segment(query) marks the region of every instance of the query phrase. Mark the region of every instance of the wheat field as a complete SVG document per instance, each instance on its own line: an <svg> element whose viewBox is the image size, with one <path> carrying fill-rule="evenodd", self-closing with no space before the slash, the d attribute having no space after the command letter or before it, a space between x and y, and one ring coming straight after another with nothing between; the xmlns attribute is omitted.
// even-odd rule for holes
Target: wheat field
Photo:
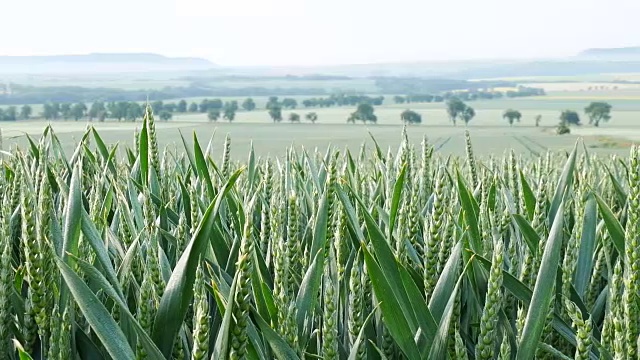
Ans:
<svg viewBox="0 0 640 360"><path fill-rule="evenodd" d="M352 150L330 147L316 150L288 147L281 156L262 156L252 148L233 158L234 138L226 135L220 157L196 133L186 134L180 150L159 146L157 123L149 109L131 147L107 142L95 128L88 127L68 154L52 125L22 146L2 152L0 220L0 354L7 359L529 359L625 359L638 357L640 268L640 151L632 146L624 156L591 153L579 139L568 151L513 152L479 157L471 131L463 134L464 155L442 155L428 136L414 142L405 127L394 147L388 150L377 143Z"/></svg>

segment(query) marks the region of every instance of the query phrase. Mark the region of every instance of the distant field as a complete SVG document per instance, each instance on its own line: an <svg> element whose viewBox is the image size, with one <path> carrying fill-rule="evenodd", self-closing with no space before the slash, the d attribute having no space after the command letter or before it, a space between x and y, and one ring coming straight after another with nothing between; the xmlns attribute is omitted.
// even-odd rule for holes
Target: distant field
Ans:
<svg viewBox="0 0 640 360"><path fill-rule="evenodd" d="M604 74L581 75L563 76L522 76L510 77L490 78L474 79L477 80L500 80L518 82L586 82L607 82L623 80L632 81L640 81L640 73L608 73Z"/></svg>
<svg viewBox="0 0 640 360"><path fill-rule="evenodd" d="M523 113L523 124L533 124L535 116L539 114L543 116L542 124L556 124L560 111L568 109L577 111L583 115L583 109L592 101L608 101L613 107L613 119L607 126L623 126L640 124L640 89L634 90L595 92L567 91L549 92L547 96L492 100L485 100L468 102L477 111L477 115L473 122L473 126L487 124L493 125L505 123L502 117L503 111L510 108L517 109ZM392 95L385 95L384 105L376 107L376 113L381 123L398 124L401 111L411 109L423 115L425 124L434 125L448 124L444 103L426 103L394 104ZM300 105L293 111L303 114L310 111L318 113L321 123L344 123L351 112L355 110L353 106L322 108L303 108L301 102L312 96L286 96L296 99ZM270 122L265 106L268 97L264 96L253 97L257 107L253 112L238 111L236 122ZM174 120L197 121L207 121L206 114L201 113L189 114L174 113ZM245 97L219 97L224 101L236 100L241 104ZM34 115L38 116L42 111L42 105L32 105ZM185 98L189 103L193 102L200 103L205 97ZM164 101L167 103L180 101L176 99ZM285 120L290 111L284 110Z"/></svg>
<svg viewBox="0 0 640 360"><path fill-rule="evenodd" d="M163 74L144 73L138 74L127 73L125 74L115 74L67 75L63 74L55 75L1 75L0 82L4 82L8 81L16 84L41 87L68 86L113 88L127 90L140 90L147 89L154 90L161 89L168 86L188 86L189 82L175 78L178 74L165 73Z"/></svg>
<svg viewBox="0 0 640 360"><path fill-rule="evenodd" d="M212 150L218 157L225 135L230 134L235 155L245 157L252 141L258 156L269 156L282 155L287 145L292 145L324 149L330 145L357 151L363 141L369 141L369 130L386 152L388 146L395 150L399 142L402 127L399 117L400 107L385 107L377 110L379 121L378 125L346 124L345 119L351 109L343 108L319 109L319 123L290 124L286 121L273 125L265 110L239 113L234 123L218 122L208 122L203 114L179 115L171 122L157 122L158 135L161 145L176 145L178 150L182 151L180 132L190 141L193 132L197 133L202 143L206 144L215 132ZM570 149L581 135L586 144L593 152L627 154L630 141L640 141L640 127L636 125L640 112L620 111L613 114L614 120L600 128L585 126L572 129L572 135L558 136L553 133L553 127L557 122L558 111L554 110L523 110L523 121L510 128L502 118L502 109L477 108L477 116L466 129L461 123L455 128L449 123L444 109L426 108L418 110L423 116L425 124L408 127L411 138L417 143L425 135L445 154L464 155L464 129L471 131L475 151L480 155L487 156L513 150L520 154L527 155L552 150ZM141 123L116 122L94 123L66 121L51 122L67 152L71 153L87 125L95 125L106 142L132 145L134 129L141 127ZM41 134L48 122L40 121L23 121L1 124L5 149L16 144L25 147L27 143L23 135L27 133L36 137ZM534 127L533 117L538 113L543 115L542 127ZM290 111L283 113L285 120Z"/></svg>
<svg viewBox="0 0 640 360"><path fill-rule="evenodd" d="M0 83L7 82L23 85L42 87L64 86L93 87L111 88L127 90L157 90L167 87L185 87L190 85L192 81L184 78L188 76L198 78L198 76L190 73L161 73L157 74L151 73L126 73L121 74L59 75L27 75L23 74L13 75L0 75ZM307 88L313 88L322 89L329 93L340 91L347 92L378 92L374 79L356 78L344 80L322 79L318 80L270 79L220 78L213 77L200 79L198 84L218 88L225 88L234 89L256 87L273 89L282 88L300 89Z"/></svg>
<svg viewBox="0 0 640 360"><path fill-rule="evenodd" d="M375 92L378 90L374 80L368 79L331 80L272 80L268 79L266 80L231 80L213 81L203 82L206 84L213 87L238 88L258 87L271 88L319 88L323 89L329 93L338 92L351 92L364 93Z"/></svg>
<svg viewBox="0 0 640 360"><path fill-rule="evenodd" d="M632 84L621 83L599 82L563 82L551 83L529 82L523 82L522 84L530 87L541 88L548 92L555 92L578 91L588 94L592 93L596 95L601 93L610 94L613 96L631 91L632 92L638 92L640 89L640 84L630 83Z"/></svg>

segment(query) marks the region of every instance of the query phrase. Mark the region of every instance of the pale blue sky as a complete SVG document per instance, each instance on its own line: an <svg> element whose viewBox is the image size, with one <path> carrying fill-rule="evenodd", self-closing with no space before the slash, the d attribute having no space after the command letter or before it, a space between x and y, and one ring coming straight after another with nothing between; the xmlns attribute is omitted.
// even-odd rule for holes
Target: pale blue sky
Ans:
<svg viewBox="0 0 640 360"><path fill-rule="evenodd" d="M640 0L460 0L454 1L410 0L61 0L4 0L0 25L0 55L79 54L93 52L153 52L171 56L199 56L222 65L308 65L505 57L526 58L571 55L584 48L640 45L640 26L637 19L640 13Z"/></svg>

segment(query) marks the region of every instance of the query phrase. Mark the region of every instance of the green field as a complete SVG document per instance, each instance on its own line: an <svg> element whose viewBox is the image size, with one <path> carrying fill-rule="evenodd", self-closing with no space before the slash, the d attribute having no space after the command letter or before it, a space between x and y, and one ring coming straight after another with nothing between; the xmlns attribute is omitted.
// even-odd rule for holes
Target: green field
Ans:
<svg viewBox="0 0 640 360"><path fill-rule="evenodd" d="M625 148L622 157L588 153L574 136L553 136L539 128L478 125L467 128L435 125L409 127L405 137L397 124L381 124L367 128L380 143L378 152L370 140L365 152L358 149L368 137L366 126L341 124L193 123L182 121L156 124L149 117L135 140L133 132L138 123L101 123L84 132L82 123L60 122L45 130L42 122L25 122L6 132L15 134L21 129L41 138L33 147L2 154L0 166L0 300L0 353L8 359L234 359L257 360L358 359L422 360L427 359L623 359L636 357L640 332L639 290L640 148ZM113 146L128 140L139 145L125 157L111 157ZM201 143L171 146L178 139L178 131L199 133ZM213 131L218 133L210 150L207 141ZM303 143L306 149L287 147Z"/></svg>
<svg viewBox="0 0 640 360"><path fill-rule="evenodd" d="M482 154L502 153L506 149L513 148L519 152L538 152L545 149L569 148L580 135L595 151L624 153L630 141L640 141L640 84L615 84L621 88L613 91L612 77L578 78L557 79L553 82L546 78L524 78L519 80L528 85L548 88L547 96L475 101L467 103L477 111L468 128L473 133L478 152ZM283 110L283 124L273 124L265 108L268 96L253 97L258 109L251 112L239 110L232 125L221 121L212 124L203 113L175 114L170 123L159 123L159 139L162 144L180 143L179 130L189 139L194 131L203 139L209 139L212 133L217 132L212 151L220 151L220 144L226 134L230 134L237 149L246 150L252 140L260 154L281 154L284 144L294 144L308 148L325 148L329 143L340 148L347 147L353 150L369 137L367 131L371 132L385 149L397 141L401 129L400 114L404 109L411 109L422 115L423 125L410 127L410 135L416 139L426 135L435 142L442 142L439 150L451 154L463 154L462 138L463 126L452 127L447 115L444 103L426 103L394 104L392 94L387 94L383 105L374 109L379 121L376 125L346 124L346 120L355 107L300 108L293 110L302 115L310 111L316 112L319 118L317 124L289 124L287 120L291 110ZM574 129L570 136L557 137L552 133L561 110L576 110L581 114L583 123L588 122L582 111L591 101L607 101L613 106L612 120L597 128L586 125ZM1 123L6 147L13 143L25 144L25 139L19 137L23 132L38 135L46 123L37 121ZM141 124L109 122L102 124L93 123L111 141L131 142L133 130ZM88 124L84 121L77 122L56 122L55 129L63 139L77 139ZM521 111L523 119L511 128L502 117L503 111L510 108ZM265 80L264 84L249 84L263 86L280 86L309 85L302 81L290 81L286 84ZM94 85L108 81L106 77L89 77L77 79ZM599 81L608 85L606 90L585 91L584 87L592 86ZM162 79L149 75L142 75L139 80L161 83ZM243 101L246 97L220 97L224 101ZM541 128L533 127L536 115L542 115ZM363 89L371 84L368 79L357 82ZM301 106L303 100L312 96L293 96ZM189 103L202 101L205 97L186 98ZM126 79L116 77L111 80L123 86ZM34 115L42 111L42 105L34 105ZM333 85L345 85L345 81L333 80ZM178 98L164 102L178 102ZM234 86L226 82L223 86Z"/></svg>
<svg viewBox="0 0 640 360"><path fill-rule="evenodd" d="M481 360L518 354L553 354L557 358L623 359L625 352L637 352L637 342L619 339L638 338L640 326L614 327L640 318L632 300L640 288L637 273L640 251L633 228L639 220L640 156L633 144L640 141L640 88L585 92L569 85L542 97L467 102L477 113L468 126L450 124L444 103L393 104L391 95L376 109L377 124L345 123L354 106L292 110L300 114L315 110L319 122L288 123L291 110L283 110L283 123L273 123L264 107L267 97L255 97L259 110L238 112L234 122L209 122L205 114L175 114L173 120L149 122L21 121L0 123L2 143L0 185L0 317L0 354L4 353L10 336L35 355L39 348L64 360L86 351L131 358L182 359L200 354L227 359L248 351L247 360L346 358L364 360L379 349L387 359L462 359L475 352ZM598 128L588 125L582 109L596 99L613 104L612 120ZM572 128L570 136L554 134L561 110L578 110L585 125ZM408 107L422 115L423 124L404 127L399 114ZM522 121L510 127L502 115L508 107L522 111ZM63 335L70 328L83 343ZM50 124L55 136L41 137ZM536 115L542 115L541 127L533 126ZM31 146L26 134L42 146Z"/></svg>
<svg viewBox="0 0 640 360"><path fill-rule="evenodd" d="M194 132L198 137L200 142L206 144L212 139L211 153L215 156L221 156L225 136L229 135L234 146L232 156L236 159L243 159L252 143L258 156L282 156L286 146L292 145L312 150L316 148L321 150L331 146L358 152L362 141L373 147L370 133L385 151L389 148L396 151L402 128L398 121L389 119L377 125L345 124L337 113L333 122L292 124L288 123L273 124L267 118L253 119L247 114L247 119L238 119L235 123L178 120L167 123L158 123L158 140L161 145L183 149L180 133L190 144ZM512 149L518 153L524 155L543 153L547 150L568 150L574 145L577 138L581 137L592 152L607 154L626 154L631 141L640 140L640 130L632 134L627 128L574 129L574 135L555 136L553 127L536 127L528 125L516 125L511 128L501 121L491 122L489 117L501 115L497 111L478 114L487 117L485 125L477 122L466 127L460 125L453 127L443 119L439 125L408 126L409 137L417 143L426 135L440 153L461 156L465 154L464 131L470 130L477 154L481 156L500 155ZM2 128L5 149L15 145L26 147L28 143L22 134L26 132L37 138L48 123L34 121L9 125ZM141 123L91 123L108 142L132 145L134 132L141 127ZM72 153L87 124L71 122L58 122L53 125L67 153Z"/></svg>

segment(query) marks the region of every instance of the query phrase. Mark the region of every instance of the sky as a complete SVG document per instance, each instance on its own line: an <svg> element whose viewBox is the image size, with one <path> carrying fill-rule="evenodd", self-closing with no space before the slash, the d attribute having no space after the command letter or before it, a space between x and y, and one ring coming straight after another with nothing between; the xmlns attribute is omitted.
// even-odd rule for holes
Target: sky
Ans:
<svg viewBox="0 0 640 360"><path fill-rule="evenodd" d="M0 22L0 55L43 55L121 52L151 52L169 56L188 56L201 57L223 66L270 66L355 64L458 59L535 58L569 56L587 48L602 47L640 46L640 28L637 24L640 3L636 0L300 0L5 0L2 8L3 16Z"/></svg>

